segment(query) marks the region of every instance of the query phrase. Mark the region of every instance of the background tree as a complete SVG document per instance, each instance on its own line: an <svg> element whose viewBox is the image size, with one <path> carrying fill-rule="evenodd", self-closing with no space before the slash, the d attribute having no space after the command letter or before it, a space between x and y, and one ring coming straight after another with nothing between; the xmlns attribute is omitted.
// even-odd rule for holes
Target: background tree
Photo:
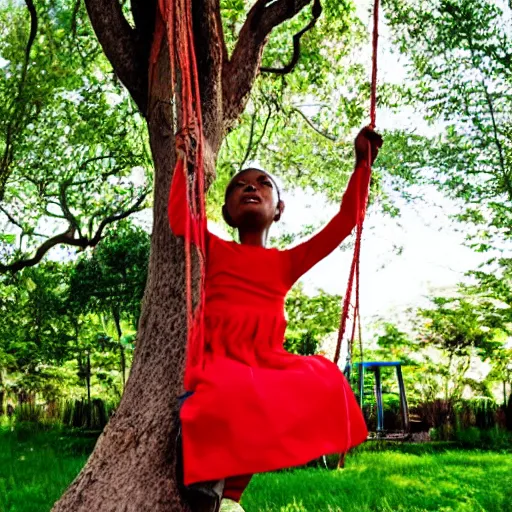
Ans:
<svg viewBox="0 0 512 512"><path fill-rule="evenodd" d="M341 297L337 295L331 295L321 290L315 296L309 296L304 293L302 286L296 285L286 298L286 311L288 323L285 338L285 348L290 352L303 355L312 355L317 353L320 344L328 335L338 331L341 307Z"/></svg>
<svg viewBox="0 0 512 512"><path fill-rule="evenodd" d="M105 238L92 253L91 257L83 257L74 267L70 282L70 294L74 302L78 302L80 309L102 315L107 315L115 327L116 344L119 352L123 389L125 385L127 368L126 349L133 346L131 335L123 336L122 321L126 321L135 328L140 312L141 303L147 276L147 266L149 258L149 236L141 229L126 223L121 223L115 229L111 229Z"/></svg>
<svg viewBox="0 0 512 512"><path fill-rule="evenodd" d="M67 267L56 263L51 263L39 267L27 269L9 280L4 278L0 289L1 295L1 307L4 313L0 327L0 354L3 354L3 370L10 375L11 385L8 391L17 394L19 404L29 401L33 402L35 393L42 393L46 398L53 399L58 394L59 366L69 357L70 328L64 307L66 298L66 277Z"/></svg>
<svg viewBox="0 0 512 512"><path fill-rule="evenodd" d="M395 175L399 183L434 184L449 197L459 200L460 209L459 219L476 227L469 236L478 250L486 250L501 243L503 237L510 239L512 221L511 215L512 197L512 124L512 43L509 29L512 16L512 8L504 1L484 1L477 4L469 0L444 0L433 2L418 0L387 0L385 4L386 20L390 27L393 42L407 60L407 86L403 96L440 134L432 137L409 131L397 131L387 137L387 151L379 163ZM400 165L395 165L384 156L393 154L402 156Z"/></svg>
<svg viewBox="0 0 512 512"><path fill-rule="evenodd" d="M503 400L506 405L508 395L507 386L511 383L512 373L512 350L509 343L509 338L512 331L512 259L503 257L498 259L494 258L490 260L478 270L468 273L477 281L462 288L465 292L477 298L485 309L486 323L502 331L502 338L485 350L484 357L493 366L487 378L490 383L499 382L503 390Z"/></svg>
<svg viewBox="0 0 512 512"><path fill-rule="evenodd" d="M0 273L12 272L38 263L52 248L63 244L82 249L98 244L107 226L139 210L144 206L149 186L144 175L150 164L146 138L141 129L142 119L119 82L110 73L110 69L88 24L86 13L80 2L26 2L26 6L11 1L0 8L0 24L10 28L0 35Z"/></svg>
<svg viewBox="0 0 512 512"><path fill-rule="evenodd" d="M435 297L431 299L433 307L419 310L419 318L423 318L423 323L419 325L419 334L421 338L421 344L426 348L435 348L440 351L441 357L429 356L432 372L443 379L444 398L447 400L460 398L466 384L472 384L465 376L471 365L472 357L479 354L486 356L496 345L497 327L486 325L486 312L476 304L464 298L455 298Z"/></svg>

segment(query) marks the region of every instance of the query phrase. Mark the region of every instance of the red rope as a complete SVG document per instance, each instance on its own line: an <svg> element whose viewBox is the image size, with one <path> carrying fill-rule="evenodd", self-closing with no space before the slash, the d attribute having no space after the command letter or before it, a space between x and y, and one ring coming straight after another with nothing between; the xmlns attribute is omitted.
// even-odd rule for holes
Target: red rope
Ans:
<svg viewBox="0 0 512 512"><path fill-rule="evenodd" d="M202 364L204 319L204 276L205 233L206 221L205 208L203 136L199 83L194 43L191 0L159 0L158 4L154 37L150 61L150 81L155 79L156 64L163 45L163 38L166 37L170 61L171 83L171 96L176 108L178 129L176 135L176 166L174 172L183 172L186 177L188 201L191 215L187 217L185 233L185 269L187 316L187 368L196 367ZM193 302L193 290L192 239L198 248L201 282L199 302L195 308ZM179 94L176 92L179 78Z"/></svg>
<svg viewBox="0 0 512 512"><path fill-rule="evenodd" d="M376 125L376 107L377 85L377 80L378 64L377 60L378 56L378 42L379 34L378 30L379 20L379 4L380 0L374 0L373 25L372 55L372 76L371 87L370 110L370 126L373 130Z"/></svg>
<svg viewBox="0 0 512 512"><path fill-rule="evenodd" d="M334 358L334 362L337 364L341 353L341 348L345 332L348 319L350 315L351 303L353 292L355 286L355 302L352 306L352 332L347 351L347 362L351 362L353 346L355 338L356 328L356 324L359 324L359 332L361 332L360 317L360 255L363 226L368 198L368 189L363 200L363 205L357 204L356 233L356 238L353 256L345 295L342 310L339 330ZM378 46L379 0L374 0L373 25L372 58L372 70L370 104L370 128L374 129L376 125L376 107L378 58ZM368 148L368 161L371 165L371 147L369 143Z"/></svg>

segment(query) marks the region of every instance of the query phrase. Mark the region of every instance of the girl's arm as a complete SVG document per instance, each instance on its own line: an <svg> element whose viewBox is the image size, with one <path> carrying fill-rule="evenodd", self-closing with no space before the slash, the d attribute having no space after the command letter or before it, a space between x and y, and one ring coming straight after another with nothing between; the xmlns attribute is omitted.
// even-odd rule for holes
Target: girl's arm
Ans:
<svg viewBox="0 0 512 512"><path fill-rule="evenodd" d="M188 200L186 179L183 162L181 159L175 168L170 191L168 205L168 217L171 230L175 236L182 236L197 244L200 237L200 229L206 230L206 219L203 224L192 214Z"/></svg>
<svg viewBox="0 0 512 512"><path fill-rule="evenodd" d="M358 215L362 213L365 206L364 202L367 195L371 171L367 161L362 160L357 163L354 172L351 177L347 188L342 200L340 210L330 222L319 232L306 242L285 251L289 257L291 276L292 284L317 263L333 251L351 232L357 223Z"/></svg>

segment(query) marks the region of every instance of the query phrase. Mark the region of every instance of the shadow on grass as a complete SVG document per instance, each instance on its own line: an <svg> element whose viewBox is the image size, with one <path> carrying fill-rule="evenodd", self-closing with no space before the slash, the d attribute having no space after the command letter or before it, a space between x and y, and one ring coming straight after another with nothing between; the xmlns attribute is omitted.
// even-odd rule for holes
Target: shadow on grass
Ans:
<svg viewBox="0 0 512 512"><path fill-rule="evenodd" d="M23 450L29 445L38 449L49 448L56 452L73 456L88 456L93 450L101 431L85 431L81 429L74 429L49 425L29 423L20 423L13 427L4 426L0 428L0 444L9 444Z"/></svg>

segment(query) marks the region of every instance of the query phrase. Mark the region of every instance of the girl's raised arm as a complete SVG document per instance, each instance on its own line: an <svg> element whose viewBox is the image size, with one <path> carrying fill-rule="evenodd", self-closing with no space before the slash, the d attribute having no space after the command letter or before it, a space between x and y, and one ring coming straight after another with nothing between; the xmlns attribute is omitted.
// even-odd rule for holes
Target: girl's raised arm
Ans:
<svg viewBox="0 0 512 512"><path fill-rule="evenodd" d="M285 251L289 258L290 274L292 284L317 263L333 251L351 233L357 222L359 212L361 215L365 206L364 202L367 194L371 172L370 167L366 161L362 160L357 163L354 173L351 177L343 198L339 212L335 216L324 228L310 239L299 245Z"/></svg>

